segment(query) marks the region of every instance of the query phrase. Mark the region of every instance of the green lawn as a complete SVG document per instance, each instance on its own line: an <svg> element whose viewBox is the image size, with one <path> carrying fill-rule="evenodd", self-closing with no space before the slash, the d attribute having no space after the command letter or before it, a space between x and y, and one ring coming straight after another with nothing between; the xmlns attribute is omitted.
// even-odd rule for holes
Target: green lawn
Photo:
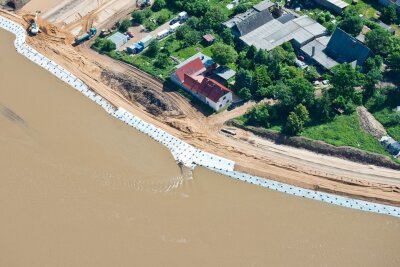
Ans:
<svg viewBox="0 0 400 267"><path fill-rule="evenodd" d="M378 111L372 113L377 120L382 123L382 124L385 128L390 136L392 136L395 140L400 141L400 114L397 114L392 110L388 108L385 108Z"/></svg>
<svg viewBox="0 0 400 267"><path fill-rule="evenodd" d="M164 69L156 68L153 63L154 59L147 57L144 52L138 55L134 56L132 56L122 51L120 55L116 55L116 51L114 51L108 54L108 55L113 58L124 62L132 65L154 76L158 77L163 80L165 80L169 77L170 73L174 70L175 66L172 62L165 68Z"/></svg>
<svg viewBox="0 0 400 267"><path fill-rule="evenodd" d="M389 155L374 137L370 135L365 133L362 129L356 113L355 113L351 115L347 115L337 116L333 121L324 124L307 127L301 135L307 137L311 139L320 140L333 145L338 146L349 146L372 152L387 155Z"/></svg>
<svg viewBox="0 0 400 267"><path fill-rule="evenodd" d="M384 7L376 0L358 0L358 2L355 6L364 17L369 18L373 18L371 17L378 18L376 11L381 9ZM346 2L351 5L352 4L352 0L343 0Z"/></svg>

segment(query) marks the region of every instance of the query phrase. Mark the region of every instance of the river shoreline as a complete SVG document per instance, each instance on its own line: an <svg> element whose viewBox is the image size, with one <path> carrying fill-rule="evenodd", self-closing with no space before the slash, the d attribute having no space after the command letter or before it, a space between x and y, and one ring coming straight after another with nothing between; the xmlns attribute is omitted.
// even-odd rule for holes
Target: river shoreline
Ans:
<svg viewBox="0 0 400 267"><path fill-rule="evenodd" d="M177 161L182 163L189 167L193 168L197 165L204 166L210 169L240 180L290 194L313 199L350 208L395 216L400 217L400 209L391 206L361 201L345 197L341 197L300 188L263 179L264 178L249 175L239 172L233 171L234 162L211 154L194 149L192 147L150 124L147 124L123 109L120 108L115 111L112 106L106 100L90 91L85 84L69 72L25 44L25 31L22 27L7 19L0 18L0 26L16 35L15 45L18 52L24 55L34 62L51 72L65 82L69 84L102 107L108 113L143 132L162 144L167 146ZM178 144L168 145L172 142L178 142Z"/></svg>

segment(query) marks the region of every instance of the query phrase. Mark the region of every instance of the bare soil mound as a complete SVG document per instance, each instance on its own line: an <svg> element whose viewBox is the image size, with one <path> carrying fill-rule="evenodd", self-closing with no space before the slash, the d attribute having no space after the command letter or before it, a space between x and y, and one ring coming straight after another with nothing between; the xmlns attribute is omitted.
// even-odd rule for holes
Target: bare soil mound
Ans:
<svg viewBox="0 0 400 267"><path fill-rule="evenodd" d="M372 114L368 112L368 111L365 107L361 106L357 108L357 111L358 115L361 125L362 129L367 133L379 139L383 136L387 135L387 133L385 129L381 123L374 118Z"/></svg>
<svg viewBox="0 0 400 267"><path fill-rule="evenodd" d="M165 116L181 116L184 114L176 104L159 92L151 88L146 85L139 82L135 79L125 74L117 73L110 70L103 70L101 74L101 78L104 83L108 86L115 90L117 90L133 103L138 103L154 116L164 115Z"/></svg>

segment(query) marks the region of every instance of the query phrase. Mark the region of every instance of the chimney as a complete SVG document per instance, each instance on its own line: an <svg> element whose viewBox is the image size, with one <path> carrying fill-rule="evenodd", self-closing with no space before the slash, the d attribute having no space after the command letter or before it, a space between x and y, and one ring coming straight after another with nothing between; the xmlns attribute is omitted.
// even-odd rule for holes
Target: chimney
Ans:
<svg viewBox="0 0 400 267"><path fill-rule="evenodd" d="M316 56L315 55L315 46L312 46L312 57Z"/></svg>

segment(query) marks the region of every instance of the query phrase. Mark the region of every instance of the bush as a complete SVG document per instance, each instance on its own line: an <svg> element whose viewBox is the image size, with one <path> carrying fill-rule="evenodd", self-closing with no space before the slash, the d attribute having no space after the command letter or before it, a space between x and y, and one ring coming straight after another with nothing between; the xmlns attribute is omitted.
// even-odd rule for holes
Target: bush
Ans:
<svg viewBox="0 0 400 267"><path fill-rule="evenodd" d="M158 54L160 50L160 46L158 42L159 41L153 40L149 45L148 50L147 48L146 54L150 57L154 57Z"/></svg>
<svg viewBox="0 0 400 267"><path fill-rule="evenodd" d="M94 47L96 47L99 51L104 53L105 52L110 52L116 49L116 45L110 40L102 38L97 38L95 42Z"/></svg>
<svg viewBox="0 0 400 267"><path fill-rule="evenodd" d="M144 12L137 10L135 10L132 15L132 17L133 21L139 24L142 24L145 18Z"/></svg>

